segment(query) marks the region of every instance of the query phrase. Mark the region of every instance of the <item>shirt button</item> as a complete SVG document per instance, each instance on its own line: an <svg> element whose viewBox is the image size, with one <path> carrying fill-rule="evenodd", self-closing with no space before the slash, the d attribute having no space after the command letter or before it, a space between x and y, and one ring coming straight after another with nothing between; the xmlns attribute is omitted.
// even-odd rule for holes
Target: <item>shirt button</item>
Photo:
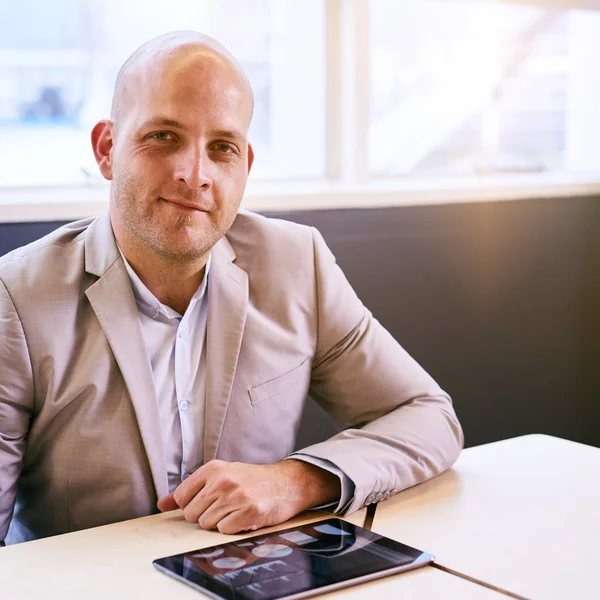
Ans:
<svg viewBox="0 0 600 600"><path fill-rule="evenodd" d="M186 411L188 409L189 405L190 404L186 401L182 401L179 405L179 407L182 411Z"/></svg>

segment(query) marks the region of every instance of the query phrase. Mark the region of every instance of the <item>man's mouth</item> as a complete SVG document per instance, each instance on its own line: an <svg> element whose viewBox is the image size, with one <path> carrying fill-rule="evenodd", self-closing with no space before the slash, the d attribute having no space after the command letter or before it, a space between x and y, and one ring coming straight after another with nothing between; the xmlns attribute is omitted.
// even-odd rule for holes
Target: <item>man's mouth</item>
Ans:
<svg viewBox="0 0 600 600"><path fill-rule="evenodd" d="M209 209L204 205L198 204L184 200L179 199L163 198L160 199L174 206L178 209L183 211L192 213L195 212L209 212Z"/></svg>

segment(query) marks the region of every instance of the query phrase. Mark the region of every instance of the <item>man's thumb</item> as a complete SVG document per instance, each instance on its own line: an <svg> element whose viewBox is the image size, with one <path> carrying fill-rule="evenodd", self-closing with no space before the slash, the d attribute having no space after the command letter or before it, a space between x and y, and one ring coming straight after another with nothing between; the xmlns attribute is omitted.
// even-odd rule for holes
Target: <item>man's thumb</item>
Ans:
<svg viewBox="0 0 600 600"><path fill-rule="evenodd" d="M173 494L172 493L158 500L157 505L158 509L162 512L170 511L175 510L180 508L174 499Z"/></svg>

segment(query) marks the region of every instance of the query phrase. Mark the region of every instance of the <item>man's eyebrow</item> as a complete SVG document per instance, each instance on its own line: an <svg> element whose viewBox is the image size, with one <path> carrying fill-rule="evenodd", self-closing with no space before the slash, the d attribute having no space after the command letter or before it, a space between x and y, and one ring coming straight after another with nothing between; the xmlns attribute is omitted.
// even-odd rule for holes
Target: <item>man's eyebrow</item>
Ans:
<svg viewBox="0 0 600 600"><path fill-rule="evenodd" d="M212 137L223 138L238 140L243 140L246 136L241 133L242 132L238 132L231 130L217 130L212 132Z"/></svg>
<svg viewBox="0 0 600 600"><path fill-rule="evenodd" d="M142 126L143 128L150 127L163 127L163 126L176 128L181 129L185 129L184 125L177 121L172 119L166 118L162 118L158 117L145 121Z"/></svg>

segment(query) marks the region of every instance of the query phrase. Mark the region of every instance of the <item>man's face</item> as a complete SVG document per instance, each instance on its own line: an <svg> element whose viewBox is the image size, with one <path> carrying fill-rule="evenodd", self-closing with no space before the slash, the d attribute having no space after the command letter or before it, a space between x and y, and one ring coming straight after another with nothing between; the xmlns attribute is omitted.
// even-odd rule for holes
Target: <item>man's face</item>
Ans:
<svg viewBox="0 0 600 600"><path fill-rule="evenodd" d="M171 61L169 66L147 70L134 79L134 89L129 88L123 114L114 125L111 158L112 178L111 199L113 218L119 219L124 230L142 247L147 247L171 261L186 262L205 255L230 227L237 213L245 187L252 157L247 140L247 132L251 115L251 99L236 73L219 58L191 55Z"/></svg>

